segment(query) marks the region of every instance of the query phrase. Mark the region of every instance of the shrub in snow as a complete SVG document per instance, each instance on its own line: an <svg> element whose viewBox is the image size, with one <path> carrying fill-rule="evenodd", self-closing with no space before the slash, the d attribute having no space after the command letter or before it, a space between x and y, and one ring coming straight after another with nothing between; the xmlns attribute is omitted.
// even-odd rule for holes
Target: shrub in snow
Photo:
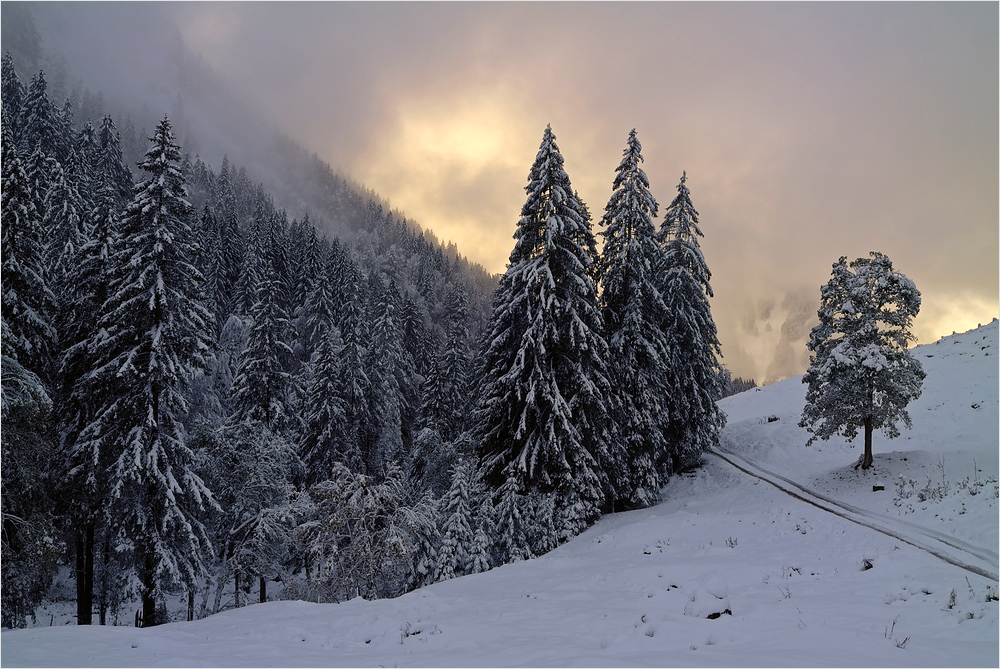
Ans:
<svg viewBox="0 0 1000 669"><path fill-rule="evenodd" d="M419 562L421 546L428 542L420 538L433 536L437 507L428 495L419 495L407 486L400 468L391 465L380 482L366 475L354 473L337 462L330 480L319 483L309 491L316 506L313 518L296 529L297 538L304 549L311 566L313 578L326 585L326 590L339 600L360 596L370 599L397 596L403 593L414 580L414 568Z"/></svg>
<svg viewBox="0 0 1000 669"><path fill-rule="evenodd" d="M695 587L684 609L684 615L701 618L714 619L718 618L722 615L732 615L728 586L725 582L717 579L711 579L702 586Z"/></svg>

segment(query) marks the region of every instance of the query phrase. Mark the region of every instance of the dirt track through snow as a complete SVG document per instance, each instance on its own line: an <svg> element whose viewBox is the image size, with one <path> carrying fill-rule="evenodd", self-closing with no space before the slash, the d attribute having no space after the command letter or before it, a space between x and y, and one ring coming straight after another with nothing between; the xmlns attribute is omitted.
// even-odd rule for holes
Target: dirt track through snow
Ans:
<svg viewBox="0 0 1000 669"><path fill-rule="evenodd" d="M972 545L950 536L912 524L883 516L849 505L807 488L794 481L769 471L720 446L707 452L746 474L769 484L792 497L842 518L879 532L927 552L948 563L983 577L998 581L998 575L992 567L998 563L998 554L986 548Z"/></svg>

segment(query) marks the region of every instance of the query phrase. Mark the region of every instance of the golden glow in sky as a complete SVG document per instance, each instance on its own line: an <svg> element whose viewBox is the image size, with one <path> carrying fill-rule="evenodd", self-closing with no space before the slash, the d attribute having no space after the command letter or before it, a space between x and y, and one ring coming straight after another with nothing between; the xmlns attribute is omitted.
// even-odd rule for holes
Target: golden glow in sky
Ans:
<svg viewBox="0 0 1000 669"><path fill-rule="evenodd" d="M493 272L503 272L525 195L523 187L546 124L551 124L572 182L599 224L630 129L637 129L652 193L664 211L684 170L705 238L700 242L713 276L713 311L727 364L734 374L766 382L803 372L807 363L805 342L833 262L881 251L922 290L923 305L914 327L921 344L1000 316L1000 49L998 3L820 3L530 2L526 3L256 2L252 3L96 3L76 11L74 3L36 3L71 23L81 42L99 46L115 14L157 12L175 21L184 44L207 61L228 86L279 128L348 176L379 193L407 217ZM146 29L115 31L143 38L128 51L138 60L148 52ZM104 13L87 37L84 24L97 11ZM73 66L86 66L81 50Z"/></svg>
<svg viewBox="0 0 1000 669"><path fill-rule="evenodd" d="M528 165L523 164L525 157L532 155L530 146L514 151L523 122L504 103L505 91L499 87L463 89L450 96L404 100L397 106L382 132L377 135L369 150L359 157L353 172L356 178L387 197L410 218L431 229L442 242L454 241L462 253L494 273L503 271L519 211L515 199L522 195Z"/></svg>

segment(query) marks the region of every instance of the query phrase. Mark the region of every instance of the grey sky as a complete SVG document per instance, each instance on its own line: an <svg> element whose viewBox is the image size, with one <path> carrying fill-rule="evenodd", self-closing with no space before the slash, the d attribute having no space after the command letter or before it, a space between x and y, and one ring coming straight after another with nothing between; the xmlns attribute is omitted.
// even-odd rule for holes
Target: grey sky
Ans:
<svg viewBox="0 0 1000 669"><path fill-rule="evenodd" d="M804 371L804 340L814 314L820 286L841 254L853 258L879 249L916 282L925 299L915 330L924 343L998 316L998 5L994 3L264 3L199 3L104 5L105 20L131 12L176 22L184 42L272 121L327 160L391 200L393 205L495 273L504 269L523 198L525 178L546 124L551 123L574 185L599 221L630 128L637 129L653 194L665 209L684 169L705 235L702 245L713 275L714 307L727 362L735 373L763 380ZM95 28L92 46L112 48ZM114 41L141 50L142 37ZM78 35L89 29L78 17L72 25Z"/></svg>

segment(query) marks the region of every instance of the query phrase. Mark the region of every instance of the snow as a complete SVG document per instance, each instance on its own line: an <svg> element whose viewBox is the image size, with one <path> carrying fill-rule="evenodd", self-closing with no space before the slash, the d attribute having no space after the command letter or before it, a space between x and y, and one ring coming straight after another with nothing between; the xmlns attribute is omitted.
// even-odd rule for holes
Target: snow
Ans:
<svg viewBox="0 0 1000 669"><path fill-rule="evenodd" d="M656 507L606 516L584 534L544 556L425 587L396 599L325 604L284 601L249 606L195 621L150 628L54 626L2 632L2 665L17 666L992 666L1000 664L996 592L998 528L998 323L913 350L927 372L923 396L909 406L914 426L892 442L875 433L875 464L867 473L852 468L860 452L838 438L804 447L808 434L797 425L806 391L800 377L724 399L721 404L729 418L721 454L755 474L750 476L710 453L696 472L672 478ZM945 561L925 550L933 544L955 560L992 574L992 579ZM880 525L898 536L874 530L864 523ZM847 519L820 507L839 509Z"/></svg>

